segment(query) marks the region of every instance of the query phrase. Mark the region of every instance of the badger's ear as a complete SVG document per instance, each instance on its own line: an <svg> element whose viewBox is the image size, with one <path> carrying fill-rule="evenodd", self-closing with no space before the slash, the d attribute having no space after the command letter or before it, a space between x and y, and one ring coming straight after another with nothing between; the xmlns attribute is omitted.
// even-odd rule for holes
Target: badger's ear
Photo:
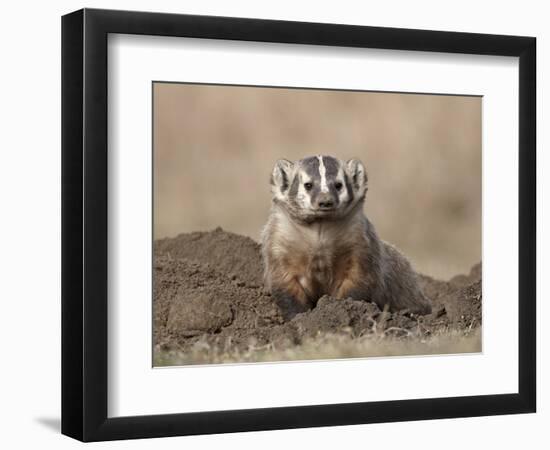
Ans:
<svg viewBox="0 0 550 450"><path fill-rule="evenodd" d="M294 166L294 163L288 160L284 159L279 159L276 163L273 169L271 177L271 184L275 191L278 191L278 193L283 194L289 189L292 178L292 174Z"/></svg>
<svg viewBox="0 0 550 450"><path fill-rule="evenodd" d="M346 172L348 176L354 192L361 193L366 191L367 187L367 174L364 166L360 160L354 158L347 161L346 166Z"/></svg>

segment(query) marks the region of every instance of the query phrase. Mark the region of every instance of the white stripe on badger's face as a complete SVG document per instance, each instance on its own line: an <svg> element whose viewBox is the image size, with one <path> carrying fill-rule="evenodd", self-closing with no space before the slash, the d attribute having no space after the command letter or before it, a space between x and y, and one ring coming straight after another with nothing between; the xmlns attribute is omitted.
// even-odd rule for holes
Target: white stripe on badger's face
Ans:
<svg viewBox="0 0 550 450"><path fill-rule="evenodd" d="M300 170L298 175L295 175L299 177L298 193L297 191L296 199L297 203L304 209L310 209L312 206L310 194L309 192L305 190L304 184L309 182L313 182L312 178L304 171Z"/></svg>
<svg viewBox="0 0 550 450"><path fill-rule="evenodd" d="M321 155L317 156L317 157L319 161L319 171L321 182L320 186L321 192L325 193L329 192L326 179L326 169L323 161L323 157Z"/></svg>
<svg viewBox="0 0 550 450"><path fill-rule="evenodd" d="M337 181L341 183L342 184L342 188L338 193L339 200L341 205L345 204L348 200L349 198L348 187L345 181L345 177L343 169L341 165L337 176Z"/></svg>

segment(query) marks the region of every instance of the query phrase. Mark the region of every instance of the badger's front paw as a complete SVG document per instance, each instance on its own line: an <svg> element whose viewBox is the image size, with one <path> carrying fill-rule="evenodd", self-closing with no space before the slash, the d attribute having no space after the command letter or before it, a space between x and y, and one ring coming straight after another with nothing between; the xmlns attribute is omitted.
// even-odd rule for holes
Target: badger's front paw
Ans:
<svg viewBox="0 0 550 450"><path fill-rule="evenodd" d="M410 307L410 311L414 314L421 315L428 315L432 313L432 306L429 300L424 297L417 302L414 306Z"/></svg>
<svg viewBox="0 0 550 450"><path fill-rule="evenodd" d="M285 322L291 320L295 316L300 313L306 312L312 309L313 305L307 301L301 301L288 293L283 291L277 290L272 291L272 296L276 304L279 308Z"/></svg>

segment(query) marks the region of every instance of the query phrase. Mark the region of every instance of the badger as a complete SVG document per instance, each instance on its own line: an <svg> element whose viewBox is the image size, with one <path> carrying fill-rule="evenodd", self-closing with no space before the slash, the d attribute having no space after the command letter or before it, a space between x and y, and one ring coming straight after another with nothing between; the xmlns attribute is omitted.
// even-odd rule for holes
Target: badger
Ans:
<svg viewBox="0 0 550 450"><path fill-rule="evenodd" d="M363 209L367 188L367 174L364 166L359 159L352 159L345 162L331 156L318 155L305 158L296 162L283 159L276 161L270 179L272 200L269 218L261 233L261 245L264 268L264 279L265 285L287 321L297 314L312 309L323 294L339 299L349 298L374 302L382 309L387 308L392 311L407 310L411 313L422 315L431 313L431 304L424 295L418 283L417 276L407 259L395 247L379 238L374 227L365 215Z"/></svg>

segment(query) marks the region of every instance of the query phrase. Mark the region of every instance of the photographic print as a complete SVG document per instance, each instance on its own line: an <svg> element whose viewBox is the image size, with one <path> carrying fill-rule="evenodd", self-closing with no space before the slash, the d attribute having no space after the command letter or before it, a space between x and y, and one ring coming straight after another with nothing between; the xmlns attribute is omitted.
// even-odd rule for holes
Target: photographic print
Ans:
<svg viewBox="0 0 550 450"><path fill-rule="evenodd" d="M62 16L62 408L61 432L83 442L528 413L536 411L536 45L535 37L227 17L84 9Z"/></svg>
<svg viewBox="0 0 550 450"><path fill-rule="evenodd" d="M293 361L482 352L481 225L482 97L472 96L153 82L153 366Z"/></svg>

